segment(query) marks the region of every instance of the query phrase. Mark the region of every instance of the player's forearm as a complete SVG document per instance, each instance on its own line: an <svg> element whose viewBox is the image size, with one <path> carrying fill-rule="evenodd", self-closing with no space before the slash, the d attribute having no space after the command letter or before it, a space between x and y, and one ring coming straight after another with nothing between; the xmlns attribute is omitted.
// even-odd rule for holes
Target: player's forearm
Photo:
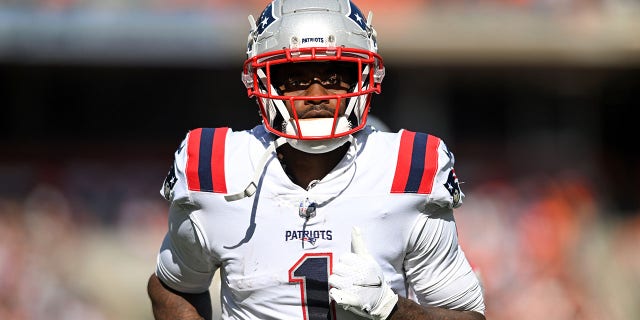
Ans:
<svg viewBox="0 0 640 320"><path fill-rule="evenodd" d="M154 317L157 320L207 320L211 319L212 310L211 305L210 295L208 291L200 294L186 294L177 292L165 286L156 275L151 275L148 284L147 290L151 301Z"/></svg>
<svg viewBox="0 0 640 320"><path fill-rule="evenodd" d="M437 320L485 320L485 317L481 313L470 311L460 311L431 307L424 307L406 298L399 297L396 307L387 320L403 320L408 319Z"/></svg>

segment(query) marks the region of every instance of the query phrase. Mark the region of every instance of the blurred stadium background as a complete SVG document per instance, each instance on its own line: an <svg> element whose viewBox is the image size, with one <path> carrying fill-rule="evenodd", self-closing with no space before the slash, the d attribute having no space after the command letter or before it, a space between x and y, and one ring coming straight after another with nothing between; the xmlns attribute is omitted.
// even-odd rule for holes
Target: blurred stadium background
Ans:
<svg viewBox="0 0 640 320"><path fill-rule="evenodd" d="M444 138L457 157L457 171L468 199L457 215L461 243L484 281L488 319L640 319L640 174L636 110L640 101L640 3L636 0L362 0L357 2L364 12L372 10L388 72L381 95L375 97L372 112L394 130L402 128L429 132ZM266 0L0 0L0 319L152 319L145 289L165 227L167 205L158 193L174 151L188 129L201 126L231 126L238 129L250 128L259 121L254 103L247 98L239 76L244 56L249 14L258 15Z"/></svg>

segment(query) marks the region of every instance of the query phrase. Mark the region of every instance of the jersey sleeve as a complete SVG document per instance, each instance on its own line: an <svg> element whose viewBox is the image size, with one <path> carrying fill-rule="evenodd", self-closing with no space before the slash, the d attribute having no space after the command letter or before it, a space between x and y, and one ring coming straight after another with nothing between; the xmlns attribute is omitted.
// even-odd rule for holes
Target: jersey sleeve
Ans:
<svg viewBox="0 0 640 320"><path fill-rule="evenodd" d="M432 191L428 198L427 203L427 207L437 207L456 208L461 206L464 198L464 194L461 189L460 184L455 172L454 166L455 162L455 158L453 153L449 151L444 141L440 140L437 149L437 170L434 179Z"/></svg>
<svg viewBox="0 0 640 320"><path fill-rule="evenodd" d="M397 143L397 159L395 163L395 170L390 190L391 194L408 193L422 194L426 195L425 202L425 212L436 211L440 208L456 208L462 205L464 195L461 190L454 168L455 159L453 154L448 149L445 143L438 137L425 133L402 130L396 135Z"/></svg>
<svg viewBox="0 0 640 320"><path fill-rule="evenodd" d="M458 243L455 222L451 208L441 208L438 212L431 215L422 215L412 231L410 243L405 263L405 270L408 281L416 296L417 301L422 305L440 307L457 310L476 311L484 314L485 306L480 283Z"/></svg>
<svg viewBox="0 0 640 320"><path fill-rule="evenodd" d="M188 293L199 293L208 290L212 278L217 266L215 259L211 256L206 245L207 241L201 227L192 217L200 209L198 203L192 201L187 182L186 172L189 135L191 131L182 142L174 155L174 161L160 191L161 195L170 202L168 227L168 231L163 241L157 257L156 274L166 285L178 291Z"/></svg>
<svg viewBox="0 0 640 320"><path fill-rule="evenodd" d="M168 286L178 291L188 293L199 293L207 291L217 267L215 260L209 253L204 235L199 226L191 217L192 212L196 211L197 207L173 202L170 207L169 218L169 229L163 241L157 258L156 275Z"/></svg>

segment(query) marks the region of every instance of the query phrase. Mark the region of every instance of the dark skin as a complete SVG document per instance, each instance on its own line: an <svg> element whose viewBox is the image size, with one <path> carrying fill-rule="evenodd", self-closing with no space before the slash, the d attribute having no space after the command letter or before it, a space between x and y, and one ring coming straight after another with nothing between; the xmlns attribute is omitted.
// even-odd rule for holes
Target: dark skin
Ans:
<svg viewBox="0 0 640 320"><path fill-rule="evenodd" d="M198 320L211 319L212 313L211 297L208 291L198 294L189 294L176 291L168 287L153 273L148 281L147 289L151 302L153 314L156 320Z"/></svg>
<svg viewBox="0 0 640 320"><path fill-rule="evenodd" d="M185 294L171 289L164 285L155 275L151 275L147 287L149 296L151 300L154 315L156 320L188 320L211 319L212 310L209 291L199 294ZM330 152L315 154L304 153L286 144L278 148L278 156L288 169L288 174L297 185L306 189L313 180L319 180L326 176L338 163L348 151L350 145L346 144ZM432 320L438 319L479 320L485 320L484 316L478 312L468 311L461 311L432 307L424 307L406 298L400 297L398 302L388 319L393 320L415 319ZM323 99L295 100L295 109L300 119L319 117L333 117L337 104L337 100ZM327 89L318 81L311 81L310 85L303 90L287 91L285 85L278 86L286 95L311 97L318 96L324 96L337 93L346 93L348 89L341 89L334 85L328 85L332 88ZM314 79L314 74L326 74L326 64L315 69L313 65L303 69L302 78ZM294 111L292 105L287 104L290 114ZM300 67L295 70L300 75ZM344 110L343 102L340 110ZM294 86L288 88L299 89ZM308 72L311 76L304 74Z"/></svg>

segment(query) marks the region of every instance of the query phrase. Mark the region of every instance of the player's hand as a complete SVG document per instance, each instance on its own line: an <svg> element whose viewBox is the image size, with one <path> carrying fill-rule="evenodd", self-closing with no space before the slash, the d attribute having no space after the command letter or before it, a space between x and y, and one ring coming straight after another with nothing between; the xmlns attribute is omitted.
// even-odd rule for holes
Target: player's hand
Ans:
<svg viewBox="0 0 640 320"><path fill-rule="evenodd" d="M361 236L359 228L354 227L352 233L351 252L341 256L333 269L333 273L328 277L331 288L329 292L330 298L345 309L364 317L376 320L386 319L390 315L399 298L384 280L383 273L380 267L371 255L369 255Z"/></svg>

